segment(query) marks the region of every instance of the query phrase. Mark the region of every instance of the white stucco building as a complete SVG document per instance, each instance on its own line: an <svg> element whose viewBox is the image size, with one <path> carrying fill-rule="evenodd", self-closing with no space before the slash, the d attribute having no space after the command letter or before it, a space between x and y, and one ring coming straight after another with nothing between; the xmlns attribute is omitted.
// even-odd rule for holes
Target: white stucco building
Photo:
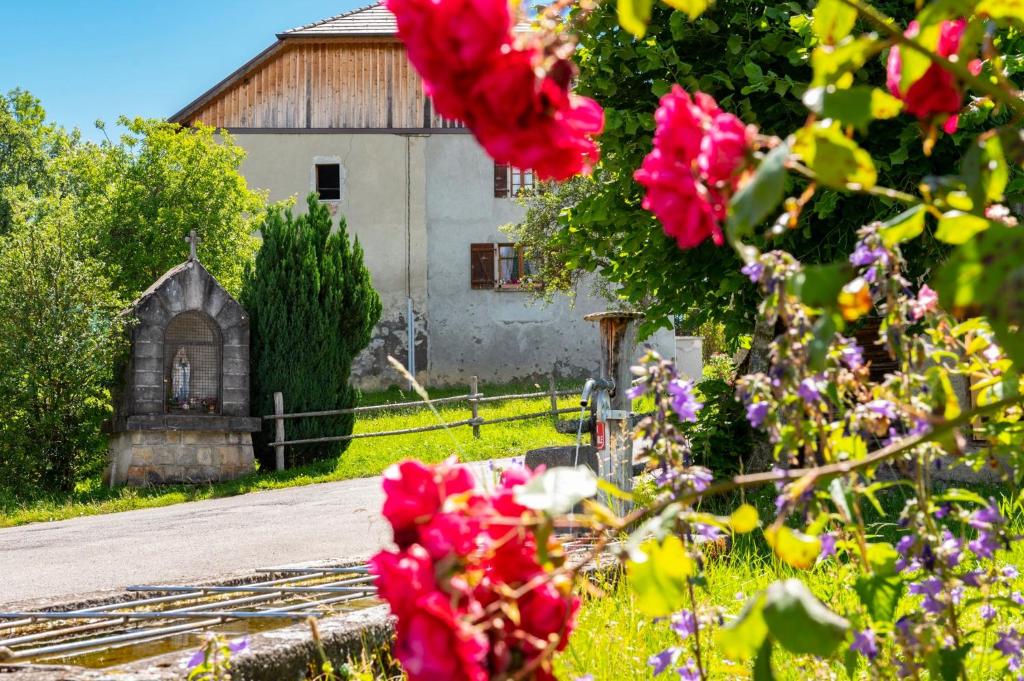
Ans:
<svg viewBox="0 0 1024 681"><path fill-rule="evenodd" d="M543 306L517 286L526 264L499 228L521 217L523 211L511 195L522 185L532 183L531 174L495 165L466 130L434 113L396 35L395 19L382 5L373 5L279 34L274 44L169 119L184 125L203 123L228 130L248 154L242 170L251 187L269 190L271 201L296 196L300 210L309 191L316 191L361 242L384 310L373 340L354 370L364 388L402 382L385 361L388 354L415 366L417 378L429 385L463 384L474 374L484 383L544 377L554 370L561 377L590 375L598 365L597 329L582 317L608 305L582 290L573 309L565 299ZM670 354L673 348L671 333L654 340ZM410 335L414 337L414 353L408 352Z"/></svg>

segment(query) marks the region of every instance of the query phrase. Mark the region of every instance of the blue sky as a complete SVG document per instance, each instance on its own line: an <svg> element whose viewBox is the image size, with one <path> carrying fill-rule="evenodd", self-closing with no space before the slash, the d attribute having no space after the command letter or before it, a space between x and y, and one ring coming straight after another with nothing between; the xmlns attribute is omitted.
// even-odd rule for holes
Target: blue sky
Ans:
<svg viewBox="0 0 1024 681"><path fill-rule="evenodd" d="M169 2L157 0L0 0L0 92L17 87L28 90L41 99L51 119L69 128L77 126L91 140L99 136L92 125L97 118L111 123L121 114L163 118L174 113L275 41L275 33L368 4L369 0L207 0L203 2Z"/></svg>

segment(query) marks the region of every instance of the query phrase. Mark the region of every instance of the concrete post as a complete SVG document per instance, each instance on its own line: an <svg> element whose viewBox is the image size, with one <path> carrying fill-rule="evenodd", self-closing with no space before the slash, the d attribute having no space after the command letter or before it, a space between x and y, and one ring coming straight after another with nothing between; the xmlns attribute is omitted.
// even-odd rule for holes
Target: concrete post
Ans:
<svg viewBox="0 0 1024 681"><path fill-rule="evenodd" d="M608 395L606 405L599 399L597 419L605 424L605 446L598 451L599 475L627 493L632 491L633 468L632 453L633 445L629 421L631 402L627 394L632 382L631 366L636 359L637 335L637 322L644 317L640 313L620 312L604 312L587 315L584 319L599 323L601 346L601 376L613 379L615 387ZM612 508L621 513L628 511L631 504L616 499ZM606 503L613 501L606 497Z"/></svg>

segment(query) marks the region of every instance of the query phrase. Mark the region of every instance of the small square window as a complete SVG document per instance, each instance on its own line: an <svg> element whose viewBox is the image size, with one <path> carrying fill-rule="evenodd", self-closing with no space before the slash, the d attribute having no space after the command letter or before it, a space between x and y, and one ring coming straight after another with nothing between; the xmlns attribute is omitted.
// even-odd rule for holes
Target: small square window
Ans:
<svg viewBox="0 0 1024 681"><path fill-rule="evenodd" d="M341 177L339 164L316 164L316 190L321 201L336 200L340 200L341 194Z"/></svg>

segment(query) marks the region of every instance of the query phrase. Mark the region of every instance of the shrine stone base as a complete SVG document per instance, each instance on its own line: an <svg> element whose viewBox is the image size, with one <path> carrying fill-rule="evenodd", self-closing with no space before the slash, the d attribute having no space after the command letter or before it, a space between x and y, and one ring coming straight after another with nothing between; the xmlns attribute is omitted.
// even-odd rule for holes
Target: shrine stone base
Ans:
<svg viewBox="0 0 1024 681"><path fill-rule="evenodd" d="M258 429L258 419L217 417L130 417L127 426L110 434L108 450L108 465L104 480L110 485L127 484L131 486L144 486L166 484L200 484L234 479L254 472L254 457L251 432ZM167 428L168 425L180 426L190 418L196 421L190 424L198 429Z"/></svg>

